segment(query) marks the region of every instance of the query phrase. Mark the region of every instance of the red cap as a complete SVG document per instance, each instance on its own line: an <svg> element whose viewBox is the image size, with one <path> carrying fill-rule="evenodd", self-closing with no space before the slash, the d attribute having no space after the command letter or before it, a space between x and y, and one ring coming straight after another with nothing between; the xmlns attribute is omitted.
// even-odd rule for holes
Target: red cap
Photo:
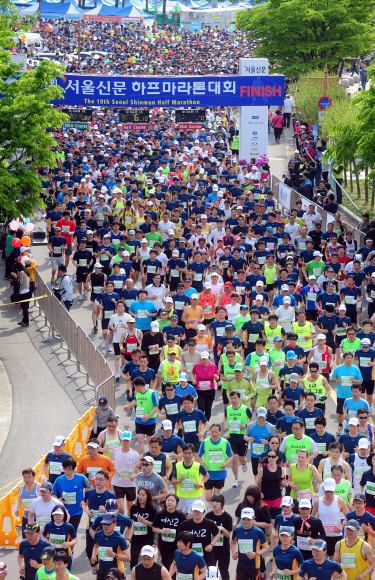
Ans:
<svg viewBox="0 0 375 580"><path fill-rule="evenodd" d="M222 237L218 237L217 240L218 242L219 240L223 241L223 238Z"/></svg>
<svg viewBox="0 0 375 580"><path fill-rule="evenodd" d="M237 235L234 239L234 241L241 241L241 238L238 236Z"/></svg>
<svg viewBox="0 0 375 580"><path fill-rule="evenodd" d="M226 282L224 285L224 287L232 287L233 286L231 282Z"/></svg>

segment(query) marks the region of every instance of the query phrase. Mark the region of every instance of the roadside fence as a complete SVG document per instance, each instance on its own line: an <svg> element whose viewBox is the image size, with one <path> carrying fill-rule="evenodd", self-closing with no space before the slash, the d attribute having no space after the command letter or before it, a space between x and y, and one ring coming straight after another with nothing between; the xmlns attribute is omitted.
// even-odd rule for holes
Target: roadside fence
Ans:
<svg viewBox="0 0 375 580"><path fill-rule="evenodd" d="M17 528L22 523L23 509L22 503L18 516L15 515L15 507L18 501L23 482L22 480L5 495L0 501L0 547L18 547L21 540L21 527ZM71 454L77 462L86 455L86 444L89 438L95 412L95 408L91 407L85 413L76 423L74 428L66 440L65 451ZM45 455L43 455L40 460L33 468L36 473L36 481L41 481L42 468L45 461ZM30 505L30 500L28 500L27 507Z"/></svg>
<svg viewBox="0 0 375 580"><path fill-rule="evenodd" d="M79 390L87 386L92 387L93 391L93 396L85 400L85 405L89 405L101 396L107 397L110 406L115 409L115 377L109 364L81 327L76 323L70 314L50 290L36 270L35 275L36 290L34 294L39 310L38 316L44 318L44 324L38 328L38 331L48 330L48 336L41 342L46 342L53 339L59 340L60 344L55 348L51 349L51 353L57 353L62 350L66 351L66 358L59 362L58 366L67 363L76 365L76 369L68 374L68 378L80 373L85 376L85 382L75 389ZM39 300L37 298L47 294L47 298Z"/></svg>

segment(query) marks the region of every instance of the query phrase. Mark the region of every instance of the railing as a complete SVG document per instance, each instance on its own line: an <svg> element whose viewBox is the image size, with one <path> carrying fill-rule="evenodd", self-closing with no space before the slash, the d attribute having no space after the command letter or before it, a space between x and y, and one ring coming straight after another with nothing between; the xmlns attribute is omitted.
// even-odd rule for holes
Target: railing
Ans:
<svg viewBox="0 0 375 580"><path fill-rule="evenodd" d="M328 212L321 207L310 200L302 196L296 191L285 185L280 179L273 175L271 177L271 188L279 210L289 210L294 207L295 207L298 200L302 200L303 204L302 209L306 209L307 205L314 203L316 212L322 217L322 232L326 230L328 223L334 222L334 215ZM357 246L359 248L365 245L365 235L351 224L342 220L340 221L347 226L348 230L353 232L353 239L357 241Z"/></svg>
<svg viewBox="0 0 375 580"><path fill-rule="evenodd" d="M22 505L18 517L14 513L14 508L18 500L23 482L21 480L17 485L0 500L0 547L9 546L18 547L22 538L20 537L21 529L16 530L22 521L23 510ZM71 454L78 464L80 459L86 455L86 444L89 438L90 432L92 427L95 408L91 407L76 423L74 428L66 440L65 451ZM40 460L33 468L36 473L36 481L41 481L42 468L45 461L45 455L43 455Z"/></svg>
<svg viewBox="0 0 375 580"><path fill-rule="evenodd" d="M50 290L36 271L36 289L34 295L39 307L39 316L44 317L44 324L38 330L48 329L48 335L43 342L53 339L60 340L60 345L50 351L54 353L65 349L68 356L57 364L61 365L66 362L77 364L75 370L66 376L71 377L79 373L85 375L86 379L85 383L77 387L76 391L88 386L93 388L93 396L84 401L86 405L98 400L99 396L106 396L111 407L115 410L115 378L112 370L107 361L80 326L74 320L70 314ZM46 298L39 299L37 298L47 294Z"/></svg>

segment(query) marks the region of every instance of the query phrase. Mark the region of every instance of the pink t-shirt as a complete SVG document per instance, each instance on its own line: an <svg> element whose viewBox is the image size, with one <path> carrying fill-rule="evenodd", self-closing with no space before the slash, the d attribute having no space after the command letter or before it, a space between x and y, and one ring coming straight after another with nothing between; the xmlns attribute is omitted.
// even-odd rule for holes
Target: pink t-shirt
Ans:
<svg viewBox="0 0 375 580"><path fill-rule="evenodd" d="M204 366L202 362L201 362L194 365L192 372L196 377L197 382L196 385L196 391L205 391L210 390L215 388L214 379L214 375L219 375L218 367L214 364L210 362L208 366Z"/></svg>

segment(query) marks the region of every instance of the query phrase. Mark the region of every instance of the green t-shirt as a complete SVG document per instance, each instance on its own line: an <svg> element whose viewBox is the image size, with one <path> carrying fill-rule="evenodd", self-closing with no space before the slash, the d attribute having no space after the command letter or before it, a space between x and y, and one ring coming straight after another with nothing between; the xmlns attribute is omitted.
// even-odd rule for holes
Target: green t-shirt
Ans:
<svg viewBox="0 0 375 580"><path fill-rule="evenodd" d="M160 319L158 319L155 321L159 323L159 330L161 333L166 326L170 326L170 322L171 321L167 320L164 322Z"/></svg>
<svg viewBox="0 0 375 580"><path fill-rule="evenodd" d="M114 247L116 253L117 253L120 246L121 245L119 241L111 245ZM123 244L124 250L124 251L128 251L131 256L131 252L132 253L130 248L127 244ZM119 256L115 256L115 262L118 261L122 261L122 255L120 258ZM119 259L116 259L117 258Z"/></svg>
<svg viewBox="0 0 375 580"><path fill-rule="evenodd" d="M321 274L324 270L325 266L324 262L321 260L317 262L315 260L311 260L313 261L309 262L305 265L305 269L309 276L313 275L317 277L321 275Z"/></svg>
<svg viewBox="0 0 375 580"><path fill-rule="evenodd" d="M163 239L160 233L158 232L154 232L156 233L146 233L145 236L149 243L150 241L154 243L148 244L152 247L153 247L155 242L159 242L162 243L163 241Z"/></svg>
<svg viewBox="0 0 375 580"><path fill-rule="evenodd" d="M278 378L280 370L284 365L285 367L286 354L282 350L278 351L275 348L271 350L268 353L271 359L272 365L272 370L275 374L276 378Z"/></svg>

